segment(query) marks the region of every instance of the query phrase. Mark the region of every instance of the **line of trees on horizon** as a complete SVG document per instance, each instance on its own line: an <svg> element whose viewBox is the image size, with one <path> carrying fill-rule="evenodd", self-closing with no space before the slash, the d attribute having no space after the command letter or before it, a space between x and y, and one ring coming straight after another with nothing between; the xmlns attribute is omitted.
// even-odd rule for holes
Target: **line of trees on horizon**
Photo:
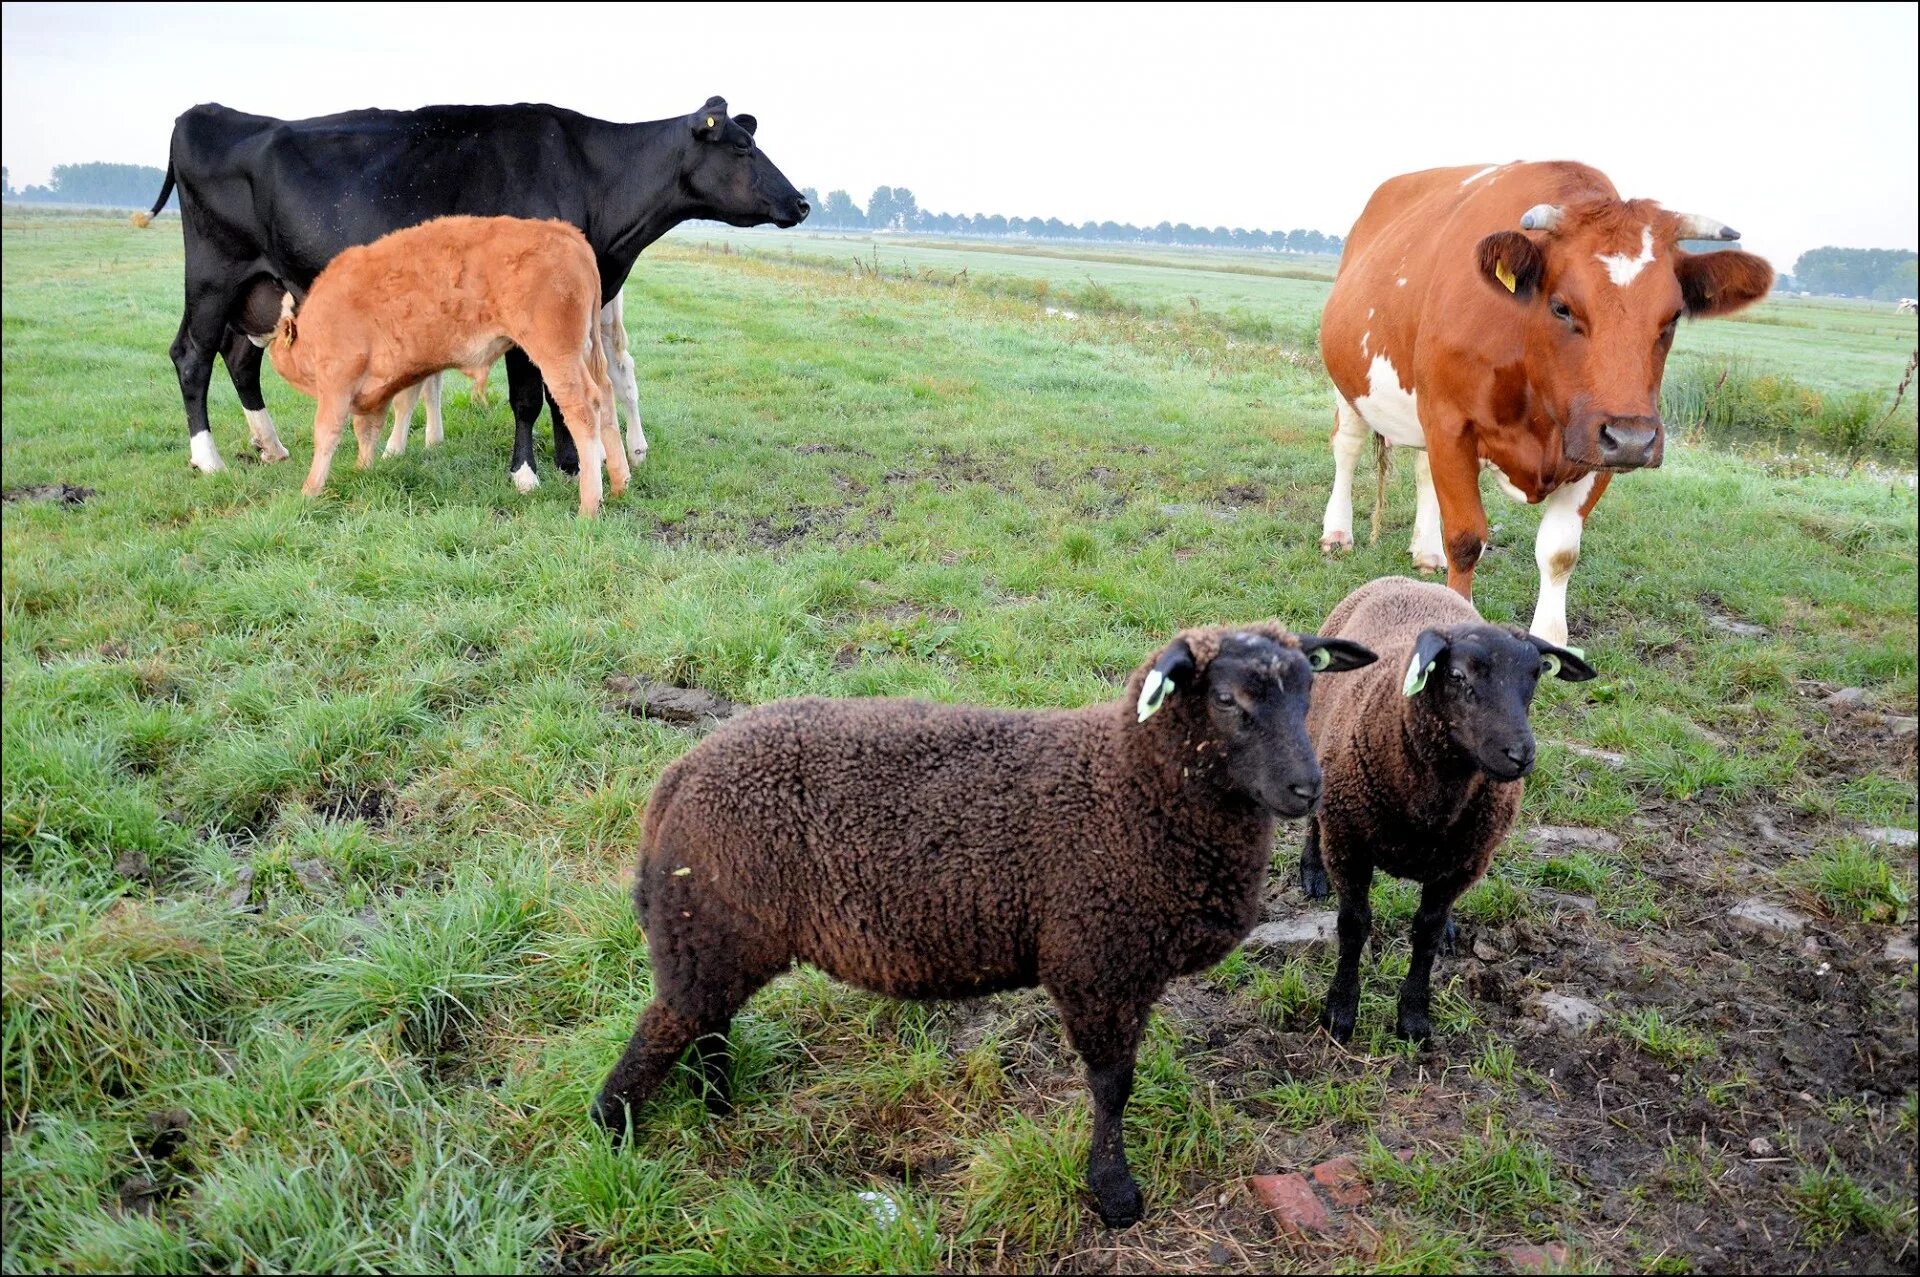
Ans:
<svg viewBox="0 0 1920 1277"><path fill-rule="evenodd" d="M77 204L132 208L150 208L164 181L164 170L149 165L91 162L53 166L48 185L30 185L18 190L12 187L9 172L0 166L0 193L9 201ZM177 210L177 194L170 197L167 207Z"/></svg>
<svg viewBox="0 0 1920 1277"><path fill-rule="evenodd" d="M1051 218L933 212L920 208L910 188L882 186L875 189L864 211L845 190L832 190L822 199L815 188L805 187L802 192L814 209L806 225L821 229L885 231L935 234L1191 246L1296 253L1338 255L1343 247L1343 237L1309 229L1275 231L1199 226L1164 221L1151 228L1108 221L1074 224Z"/></svg>
<svg viewBox="0 0 1920 1277"><path fill-rule="evenodd" d="M1807 251L1798 258L1791 274L1793 288L1811 293L1868 298L1886 301L1920 297L1920 256L1910 250L1840 248L1828 246Z"/></svg>

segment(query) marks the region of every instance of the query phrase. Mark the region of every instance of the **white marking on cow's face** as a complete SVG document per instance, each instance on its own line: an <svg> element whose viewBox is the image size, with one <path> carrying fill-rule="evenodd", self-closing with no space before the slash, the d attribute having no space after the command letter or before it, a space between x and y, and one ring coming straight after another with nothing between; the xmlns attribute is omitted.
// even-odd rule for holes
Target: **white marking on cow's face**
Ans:
<svg viewBox="0 0 1920 1277"><path fill-rule="evenodd" d="M1404 287L1408 282L1407 278L1401 277L1396 280L1397 286Z"/></svg>
<svg viewBox="0 0 1920 1277"><path fill-rule="evenodd" d="M1424 449L1426 445L1418 411L1417 393L1403 388L1394 366L1384 352L1372 355L1369 367L1368 393L1355 399L1353 405L1370 428L1396 445Z"/></svg>
<svg viewBox="0 0 1920 1277"><path fill-rule="evenodd" d="M1370 330L1363 332L1361 343L1361 349L1363 358L1368 357L1369 353Z"/></svg>
<svg viewBox="0 0 1920 1277"><path fill-rule="evenodd" d="M1463 188L1498 170L1502 166L1496 165L1489 165L1463 180L1460 184Z"/></svg>
<svg viewBox="0 0 1920 1277"><path fill-rule="evenodd" d="M1643 226L1641 240L1641 251L1638 257L1629 257L1623 253L1617 254L1596 254L1596 260L1606 267L1611 282L1618 287L1627 287L1654 259L1654 238L1650 226Z"/></svg>
<svg viewBox="0 0 1920 1277"><path fill-rule="evenodd" d="M1520 503L1531 503L1525 492L1495 463L1483 457L1482 462L1483 470L1490 469L1493 473L1497 487L1510 498Z"/></svg>
<svg viewBox="0 0 1920 1277"><path fill-rule="evenodd" d="M1375 308L1369 307L1367 314L1367 318L1369 321L1375 316Z"/></svg>
<svg viewBox="0 0 1920 1277"><path fill-rule="evenodd" d="M530 493L539 486L540 480L529 464L524 463L510 475L514 484L521 493Z"/></svg>
<svg viewBox="0 0 1920 1277"><path fill-rule="evenodd" d="M1536 538L1535 557L1541 576L1541 589L1529 632L1560 646L1565 646L1568 640L1566 613L1567 587L1574 566L1577 562L1584 522L1579 512L1591 493L1596 476L1589 474L1579 481L1556 490L1544 500L1542 518Z"/></svg>
<svg viewBox="0 0 1920 1277"><path fill-rule="evenodd" d="M203 472L210 473L224 470L225 466L209 430L190 434L190 459L192 467Z"/></svg>

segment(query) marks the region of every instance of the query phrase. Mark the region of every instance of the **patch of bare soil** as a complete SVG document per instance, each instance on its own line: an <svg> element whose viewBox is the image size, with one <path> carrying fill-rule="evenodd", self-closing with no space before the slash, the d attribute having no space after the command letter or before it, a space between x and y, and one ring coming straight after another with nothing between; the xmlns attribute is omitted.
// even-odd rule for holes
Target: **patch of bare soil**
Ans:
<svg viewBox="0 0 1920 1277"><path fill-rule="evenodd" d="M97 494L95 489L62 483L5 488L0 494L0 504L11 505L21 502L56 502L70 506L78 506Z"/></svg>

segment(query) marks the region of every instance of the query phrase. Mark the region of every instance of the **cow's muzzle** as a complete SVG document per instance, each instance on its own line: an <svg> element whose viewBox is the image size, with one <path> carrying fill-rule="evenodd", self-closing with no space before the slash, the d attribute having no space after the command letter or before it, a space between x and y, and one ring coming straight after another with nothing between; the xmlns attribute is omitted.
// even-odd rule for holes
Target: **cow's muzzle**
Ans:
<svg viewBox="0 0 1920 1277"><path fill-rule="evenodd" d="M1611 418L1602 423L1596 435L1598 468L1612 471L1659 467L1665 446L1663 424L1657 416Z"/></svg>

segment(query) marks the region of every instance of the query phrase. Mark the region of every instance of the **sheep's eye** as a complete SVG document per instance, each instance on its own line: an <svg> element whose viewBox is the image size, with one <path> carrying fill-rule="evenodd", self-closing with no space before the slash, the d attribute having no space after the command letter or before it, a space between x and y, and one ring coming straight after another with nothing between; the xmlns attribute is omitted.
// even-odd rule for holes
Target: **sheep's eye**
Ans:
<svg viewBox="0 0 1920 1277"><path fill-rule="evenodd" d="M1453 681L1464 683L1467 679L1467 674L1465 670L1456 666L1448 669L1449 676Z"/></svg>
<svg viewBox="0 0 1920 1277"><path fill-rule="evenodd" d="M1223 707L1234 707L1237 701L1231 692L1222 690L1214 692L1213 697L1215 703Z"/></svg>

